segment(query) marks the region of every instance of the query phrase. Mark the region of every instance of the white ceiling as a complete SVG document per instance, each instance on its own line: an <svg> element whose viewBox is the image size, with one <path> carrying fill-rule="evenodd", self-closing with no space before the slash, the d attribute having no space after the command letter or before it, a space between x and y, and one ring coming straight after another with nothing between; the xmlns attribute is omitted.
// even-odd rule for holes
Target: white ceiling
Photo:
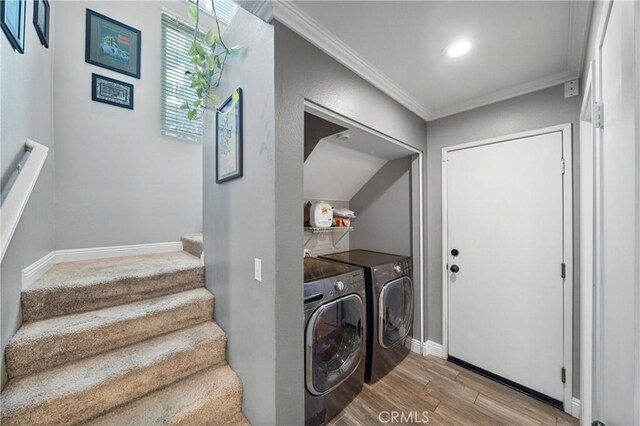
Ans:
<svg viewBox="0 0 640 426"><path fill-rule="evenodd" d="M332 140L323 139L316 146L304 163L304 198L337 201L348 201L383 167L387 160L348 148Z"/></svg>
<svg viewBox="0 0 640 426"><path fill-rule="evenodd" d="M574 1L312 1L274 2L274 17L425 119L430 120L559 84L578 77L581 71L592 2ZM473 47L468 54L458 58L449 58L443 54L443 49L452 42L463 38L472 41Z"/></svg>
<svg viewBox="0 0 640 426"><path fill-rule="evenodd" d="M346 130L321 139L304 162L304 199L319 199L335 201L350 201L360 190L388 161L408 156L413 153L404 148L358 128L351 127ZM349 139L339 138L343 134L349 134Z"/></svg>

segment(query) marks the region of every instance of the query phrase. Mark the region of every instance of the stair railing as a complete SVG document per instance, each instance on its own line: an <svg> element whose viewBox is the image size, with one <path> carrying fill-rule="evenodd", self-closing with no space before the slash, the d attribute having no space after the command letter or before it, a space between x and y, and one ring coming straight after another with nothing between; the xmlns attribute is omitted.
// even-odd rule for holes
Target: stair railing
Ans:
<svg viewBox="0 0 640 426"><path fill-rule="evenodd" d="M2 203L0 207L0 220L1 224L0 233L1 254L0 261L3 259L24 210L41 171L48 154L49 148L28 138L24 146L25 154L20 160L15 170L2 190Z"/></svg>

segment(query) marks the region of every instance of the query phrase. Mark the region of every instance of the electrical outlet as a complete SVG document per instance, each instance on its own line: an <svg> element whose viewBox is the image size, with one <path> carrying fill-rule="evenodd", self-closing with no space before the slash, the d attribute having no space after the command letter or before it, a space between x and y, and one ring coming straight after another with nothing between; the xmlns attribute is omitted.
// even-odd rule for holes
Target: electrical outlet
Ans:
<svg viewBox="0 0 640 426"><path fill-rule="evenodd" d="M259 282L262 282L262 263L261 259L255 258L254 259L254 279Z"/></svg>
<svg viewBox="0 0 640 426"><path fill-rule="evenodd" d="M564 98L568 98L580 95L579 94L580 89L579 84L579 79L575 79L565 83L564 88Z"/></svg>

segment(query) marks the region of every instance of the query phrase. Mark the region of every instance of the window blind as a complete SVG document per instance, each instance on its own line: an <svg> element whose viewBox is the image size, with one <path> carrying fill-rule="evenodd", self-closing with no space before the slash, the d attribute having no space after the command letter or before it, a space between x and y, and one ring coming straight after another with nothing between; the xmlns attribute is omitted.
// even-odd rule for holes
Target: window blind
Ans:
<svg viewBox="0 0 640 426"><path fill-rule="evenodd" d="M215 3L215 8L216 14L219 20L225 24L229 24L236 12L238 8L237 4L231 0L200 0L198 4L200 10L205 13L211 16L214 16L213 9L214 1ZM188 0L194 4L196 4L197 0Z"/></svg>
<svg viewBox="0 0 640 426"><path fill-rule="evenodd" d="M198 141L202 140L203 128L202 117L190 121L187 117L187 111L180 108L185 101L191 103L197 99L189 76L185 75L185 71L189 71L193 69L189 52L193 39L194 28L167 14L162 13L162 25L161 42L162 46L161 79L161 114L162 134L193 141ZM204 34L200 34L203 39Z"/></svg>

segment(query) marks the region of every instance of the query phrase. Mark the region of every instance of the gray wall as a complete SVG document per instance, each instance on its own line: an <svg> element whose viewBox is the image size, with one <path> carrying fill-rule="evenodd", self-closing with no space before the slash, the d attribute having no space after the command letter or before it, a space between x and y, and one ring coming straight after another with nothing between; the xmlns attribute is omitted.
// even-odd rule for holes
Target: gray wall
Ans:
<svg viewBox="0 0 640 426"><path fill-rule="evenodd" d="M309 156L320 140L326 137L346 130L347 129L334 123L328 121L309 113L305 113L304 117L304 161Z"/></svg>
<svg viewBox="0 0 640 426"><path fill-rule="evenodd" d="M282 422L276 422L276 400L279 396L276 385L278 346L275 325L275 300L277 288L290 283L276 280L275 259L275 220L274 187L275 183L274 86L274 28L241 9L224 34L225 44L243 46L243 54L228 61L221 87L216 91L225 99L237 87L243 88L243 138L244 176L220 185L215 183L215 164L214 113L208 112L205 131L204 152L204 245L207 288L216 296L215 319L228 334L227 360L239 375L244 385L243 411L251 423L257 425L271 425ZM254 258L262 259L262 283L254 280ZM295 205L295 225L300 223L301 197ZM286 353L293 353L296 346L286 345ZM302 399L295 399L300 405L294 409L302 410ZM296 258L302 258L301 247ZM290 224L289 229L301 228Z"/></svg>
<svg viewBox="0 0 640 426"><path fill-rule="evenodd" d="M301 424L303 420L303 398L304 392L303 349L303 289L301 284L303 275L303 262L300 254L303 246L303 231L301 227L290 226L299 222L300 203L303 198L304 114L304 98L420 149L426 149L426 126L425 122L281 24L275 21L276 90L275 205L276 217L275 238L276 308L276 390L277 424ZM290 348L302 348L296 352Z"/></svg>
<svg viewBox="0 0 640 426"><path fill-rule="evenodd" d="M58 12L51 23L57 45L54 62L54 113L56 149L56 187L57 249L62 249L177 241L182 234L202 231L202 145L160 135L161 9L167 7L179 14L186 15L187 3L179 1L158 2L154 1L124 2L123 1L88 2L56 2ZM85 35L85 11L87 7L142 31L141 80L84 63ZM91 73L102 75L135 84L134 111L91 101Z"/></svg>
<svg viewBox="0 0 640 426"><path fill-rule="evenodd" d="M427 173L428 211L427 215L428 225L428 289L427 293L428 339L438 343L442 343L442 264L441 155L442 147L566 123L573 123L573 153L574 223L573 227L574 239L574 257L573 261L574 283L574 301L573 392L574 396L579 396L579 320L580 316L579 301L579 287L580 279L579 250L580 246L579 235L580 226L579 219L579 145L578 120L581 100L579 96L564 100L563 85L554 87L433 121L428 123L428 156Z"/></svg>
<svg viewBox="0 0 640 426"><path fill-rule="evenodd" d="M350 208L356 212L357 217L354 221L354 231L350 233L350 249L365 249L401 255L418 257L418 253L413 251L412 219L413 215L412 184L412 157L407 157L387 162L377 173L350 201ZM414 303L413 336L418 339L420 331L419 327L420 313L419 285L418 274L414 274Z"/></svg>
<svg viewBox="0 0 640 426"><path fill-rule="evenodd" d="M49 147L49 154L14 235L0 267L1 271L0 301L2 386L6 383L4 360L4 347L21 323L20 302L21 280L21 270L54 249L54 146L52 112L52 58L54 53L55 35L50 35L50 48L46 49L41 44L32 25L33 2L29 0L26 7L26 30L25 55L14 52L5 35L0 35L1 66L0 77L0 143L1 147L0 158L2 177L7 175L17 159L23 152L25 140L29 138ZM58 10L58 3L51 3L51 17L56 18Z"/></svg>

